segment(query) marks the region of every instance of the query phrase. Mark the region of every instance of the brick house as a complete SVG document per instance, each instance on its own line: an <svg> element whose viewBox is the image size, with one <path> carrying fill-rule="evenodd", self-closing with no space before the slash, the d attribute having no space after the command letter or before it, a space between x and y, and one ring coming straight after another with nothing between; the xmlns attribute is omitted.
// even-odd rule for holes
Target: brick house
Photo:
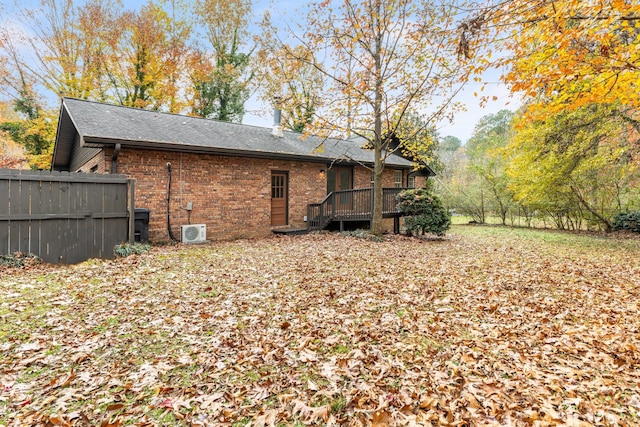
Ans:
<svg viewBox="0 0 640 427"><path fill-rule="evenodd" d="M263 236L281 228L307 228L308 204L321 202L330 192L371 188L371 173L367 166L373 165L373 152L362 148L353 140L325 139L272 129L131 108L68 98L64 98L62 102L51 170L62 171L124 174L135 180L135 207L149 209L149 238L153 241L167 240L171 235L179 237L180 225L205 223L207 238L212 240ZM433 173L429 170L416 174L412 162L391 153L386 160L383 186L393 188L420 186Z"/></svg>

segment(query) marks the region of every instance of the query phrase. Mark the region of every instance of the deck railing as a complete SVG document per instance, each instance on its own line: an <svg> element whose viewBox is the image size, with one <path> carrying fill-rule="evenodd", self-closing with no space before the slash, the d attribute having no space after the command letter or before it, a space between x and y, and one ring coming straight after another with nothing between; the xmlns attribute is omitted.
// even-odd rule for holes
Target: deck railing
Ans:
<svg viewBox="0 0 640 427"><path fill-rule="evenodd" d="M311 230L319 230L325 228L333 221L355 221L362 220L364 221L372 219L373 205L373 188L367 188L363 189L358 189L338 191L330 193L319 203L309 204L307 208L307 228ZM383 188L383 217L390 217L399 216L400 214L396 207L397 203L396 198L397 194L406 188Z"/></svg>

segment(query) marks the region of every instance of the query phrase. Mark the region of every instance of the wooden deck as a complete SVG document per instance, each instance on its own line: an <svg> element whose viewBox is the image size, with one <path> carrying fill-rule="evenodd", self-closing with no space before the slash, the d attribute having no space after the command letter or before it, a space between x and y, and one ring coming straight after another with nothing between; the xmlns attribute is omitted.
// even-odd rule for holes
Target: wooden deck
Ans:
<svg viewBox="0 0 640 427"><path fill-rule="evenodd" d="M285 227L283 228L274 228L270 231L275 234L284 235L300 235L308 233L308 228L291 228Z"/></svg>
<svg viewBox="0 0 640 427"><path fill-rule="evenodd" d="M333 223L339 223L340 229L343 230L345 222L362 221L371 221L373 209L373 188L366 188L332 192L321 202L307 205L307 228L310 230L321 230L326 228ZM398 193L406 188L383 188L383 218L395 218L394 231L399 232L399 218L402 214L396 209L397 202L396 197Z"/></svg>

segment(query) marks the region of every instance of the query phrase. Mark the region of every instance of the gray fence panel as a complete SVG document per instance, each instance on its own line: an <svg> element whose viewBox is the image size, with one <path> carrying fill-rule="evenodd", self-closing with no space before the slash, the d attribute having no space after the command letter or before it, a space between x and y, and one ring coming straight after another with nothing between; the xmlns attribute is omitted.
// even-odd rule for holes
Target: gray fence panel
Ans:
<svg viewBox="0 0 640 427"><path fill-rule="evenodd" d="M0 179L0 217L8 217L9 211L9 205L8 201L9 197L9 193L10 181ZM9 242L9 231L7 226L3 226L5 222L0 222L0 254L9 253L8 240Z"/></svg>
<svg viewBox="0 0 640 427"><path fill-rule="evenodd" d="M42 213L40 200L41 202L41 182L31 182L30 189L31 198L30 201L30 211L31 215L41 215ZM42 220L38 219L32 219L30 222L30 242L29 253L35 253L40 251L40 240L41 234L40 229Z"/></svg>
<svg viewBox="0 0 640 427"><path fill-rule="evenodd" d="M128 231L128 222L120 220L118 216L118 212L114 210L113 206L122 206L126 207L128 204L127 186L111 184L104 187L103 223L103 230L105 230L105 234L102 240L103 244L102 251L113 251L114 246L127 241Z"/></svg>
<svg viewBox="0 0 640 427"><path fill-rule="evenodd" d="M78 263L91 257L102 258L114 258L113 249L116 244L127 241L128 233L133 214L128 214L133 196L128 194L129 185L125 176L119 175L76 174L54 172L41 172L10 170L0 170L0 254L19 252L32 253L51 263Z"/></svg>
<svg viewBox="0 0 640 427"><path fill-rule="evenodd" d="M53 257L52 248L58 248L58 228L54 220L40 220L39 226L40 228L40 247L38 252L34 252L43 258L49 260ZM54 183L45 181L40 183L40 187L42 188L41 198L39 201L41 208L41 213L45 214L54 210L54 203L53 199L54 195L58 193L53 189Z"/></svg>

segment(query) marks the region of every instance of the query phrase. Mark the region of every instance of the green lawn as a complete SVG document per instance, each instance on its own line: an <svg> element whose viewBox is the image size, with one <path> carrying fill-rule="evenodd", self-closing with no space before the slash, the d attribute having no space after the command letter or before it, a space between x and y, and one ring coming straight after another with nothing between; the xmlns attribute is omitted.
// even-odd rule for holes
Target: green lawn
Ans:
<svg viewBox="0 0 640 427"><path fill-rule="evenodd" d="M637 304L640 287L640 239L500 227L454 226L444 240L388 236L381 242L330 234L222 242L199 246L155 247L148 253L114 261L93 260L74 266L42 266L0 270L0 425L152 425L165 426L256 425L628 425L640 423L640 323Z"/></svg>

